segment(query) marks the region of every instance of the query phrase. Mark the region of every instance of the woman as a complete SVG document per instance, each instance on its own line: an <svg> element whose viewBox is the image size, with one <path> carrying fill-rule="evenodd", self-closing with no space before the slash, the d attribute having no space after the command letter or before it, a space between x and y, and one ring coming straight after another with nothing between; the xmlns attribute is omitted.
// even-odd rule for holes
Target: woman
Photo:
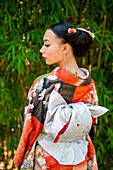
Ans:
<svg viewBox="0 0 113 170"><path fill-rule="evenodd" d="M58 67L50 73L39 77L34 81L29 91L27 100L25 105L22 111L22 115L24 124L23 132L21 138L17 151L14 158L14 164L21 166L21 169L32 169L65 170L84 170L89 167L96 170L97 166L94 147L88 134L91 129L92 124L96 124L96 117L97 117L105 113L108 110L105 108L93 105L98 105L98 101L97 94L94 82L91 78L87 69L79 68L76 62L76 57L80 57L86 54L89 49L94 34L86 30L80 28L76 29L71 25L67 23L60 23L49 27L45 33L43 38L44 44L40 50L43 58L46 62L49 65L57 63L59 67Z"/></svg>

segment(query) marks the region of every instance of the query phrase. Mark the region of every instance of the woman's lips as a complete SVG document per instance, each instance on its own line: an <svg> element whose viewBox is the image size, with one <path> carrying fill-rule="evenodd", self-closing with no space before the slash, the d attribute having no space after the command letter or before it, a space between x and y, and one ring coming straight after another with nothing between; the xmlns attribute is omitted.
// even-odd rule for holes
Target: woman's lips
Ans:
<svg viewBox="0 0 113 170"><path fill-rule="evenodd" d="M46 57L42 56L45 61L46 59Z"/></svg>

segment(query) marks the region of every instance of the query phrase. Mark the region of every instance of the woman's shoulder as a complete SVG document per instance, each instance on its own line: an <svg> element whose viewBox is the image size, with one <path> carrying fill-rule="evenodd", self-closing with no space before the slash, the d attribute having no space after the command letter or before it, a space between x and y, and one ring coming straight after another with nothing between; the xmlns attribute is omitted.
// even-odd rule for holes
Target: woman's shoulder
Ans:
<svg viewBox="0 0 113 170"><path fill-rule="evenodd" d="M56 68L50 72L39 76L33 81L32 85L34 85L41 80L48 77L49 76L54 76L55 75L55 71L56 71L58 67Z"/></svg>
<svg viewBox="0 0 113 170"><path fill-rule="evenodd" d="M33 82L32 85L34 85L39 81L45 78L47 78L48 74L43 74L45 75L41 75L36 78Z"/></svg>
<svg viewBox="0 0 113 170"><path fill-rule="evenodd" d="M28 95L31 94L31 93L37 91L35 90L43 86L43 82L44 78L47 78L48 74L43 74L45 75L41 75L36 78L31 85L31 86L28 92Z"/></svg>

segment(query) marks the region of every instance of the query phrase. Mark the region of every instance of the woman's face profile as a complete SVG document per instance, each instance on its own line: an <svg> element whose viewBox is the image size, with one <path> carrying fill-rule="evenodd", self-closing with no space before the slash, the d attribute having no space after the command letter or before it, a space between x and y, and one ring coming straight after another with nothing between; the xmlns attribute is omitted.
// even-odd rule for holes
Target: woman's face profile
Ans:
<svg viewBox="0 0 113 170"><path fill-rule="evenodd" d="M49 29L47 29L44 35L43 42L44 40L44 43L41 49L40 50L40 51L42 54L43 59L45 60L47 65L55 64L56 63L60 66L61 66L64 60L64 53L63 55L64 44L62 44L61 39L57 36L54 34L54 32Z"/></svg>

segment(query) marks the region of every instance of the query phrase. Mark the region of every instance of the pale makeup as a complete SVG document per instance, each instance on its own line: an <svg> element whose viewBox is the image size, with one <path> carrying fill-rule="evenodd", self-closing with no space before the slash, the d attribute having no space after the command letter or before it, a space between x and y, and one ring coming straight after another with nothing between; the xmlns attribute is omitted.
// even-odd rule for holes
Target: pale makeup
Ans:
<svg viewBox="0 0 113 170"><path fill-rule="evenodd" d="M58 64L59 67L63 67L66 68L74 73L76 72L76 74L83 77L84 76L86 76L84 72L81 70L80 69L77 64L74 56L73 55L72 49L70 45L68 43L64 44L62 42L61 38L60 38L55 34L54 33L54 32L49 29L47 29L44 35L43 39L44 43L41 49L40 50L40 51L42 54L43 59L45 60L47 65Z"/></svg>
<svg viewBox="0 0 113 170"><path fill-rule="evenodd" d="M45 33L44 35L43 42L44 40L44 44L40 50L40 51L42 54L43 59L45 60L47 65L51 65L57 63L60 67L64 61L64 53L63 55L64 44L61 43L61 39L56 36L49 28Z"/></svg>

